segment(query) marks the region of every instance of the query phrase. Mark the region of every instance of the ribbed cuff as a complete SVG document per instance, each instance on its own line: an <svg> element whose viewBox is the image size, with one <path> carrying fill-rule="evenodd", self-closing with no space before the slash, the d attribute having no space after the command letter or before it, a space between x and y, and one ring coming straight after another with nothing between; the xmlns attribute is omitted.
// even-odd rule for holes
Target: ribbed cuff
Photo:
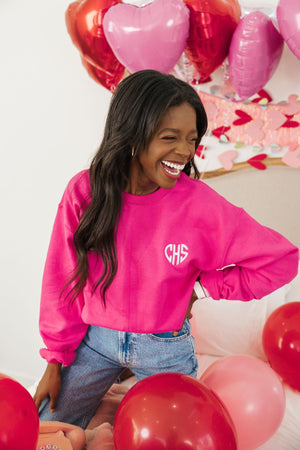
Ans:
<svg viewBox="0 0 300 450"><path fill-rule="evenodd" d="M60 363L64 366L68 366L72 363L75 358L76 354L74 351L70 350L62 351L63 352L55 351L51 351L47 349L41 349L39 353L40 353L41 357L45 359L48 363Z"/></svg>

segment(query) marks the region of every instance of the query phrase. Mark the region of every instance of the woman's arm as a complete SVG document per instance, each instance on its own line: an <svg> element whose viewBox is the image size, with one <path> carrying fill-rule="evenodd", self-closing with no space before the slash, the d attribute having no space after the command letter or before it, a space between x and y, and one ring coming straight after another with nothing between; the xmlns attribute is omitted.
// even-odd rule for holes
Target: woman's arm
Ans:
<svg viewBox="0 0 300 450"><path fill-rule="evenodd" d="M201 282L212 298L217 299L231 299L244 300L259 299L288 283L296 276L298 270L299 256L299 250L285 238L275 231L263 226L257 222L243 210L240 210L234 229L233 234L225 250L221 270L203 271L200 277Z"/></svg>
<svg viewBox="0 0 300 450"><path fill-rule="evenodd" d="M67 188L59 205L53 227L43 275L40 309L40 333L47 348L40 351L42 357L50 363L59 362L66 366L72 363L75 356L75 351L86 333L88 325L83 322L81 316L84 303L84 298L82 293L78 295L73 303L70 302L70 297L66 296L73 285L66 285L72 277L77 264L77 259L73 236L79 222L83 200L78 194L74 199L74 186Z"/></svg>

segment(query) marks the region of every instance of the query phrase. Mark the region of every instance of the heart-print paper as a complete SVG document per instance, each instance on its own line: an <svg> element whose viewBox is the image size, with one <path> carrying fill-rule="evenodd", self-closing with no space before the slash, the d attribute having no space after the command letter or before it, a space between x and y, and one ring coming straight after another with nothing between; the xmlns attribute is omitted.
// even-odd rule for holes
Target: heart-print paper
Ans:
<svg viewBox="0 0 300 450"><path fill-rule="evenodd" d="M264 170L266 169L266 165L261 162L263 160L267 158L267 154L262 153L262 154L255 155L255 156L247 160L248 163L253 167L259 170Z"/></svg>
<svg viewBox="0 0 300 450"><path fill-rule="evenodd" d="M270 110L268 114L268 119L269 121L268 128L272 130L275 130L281 127L286 121L286 116L279 111L275 110Z"/></svg>
<svg viewBox="0 0 300 450"><path fill-rule="evenodd" d="M288 150L282 158L282 161L287 165L294 168L300 168L300 149L297 149L293 151Z"/></svg>
<svg viewBox="0 0 300 450"><path fill-rule="evenodd" d="M300 111L300 103L298 100L298 95L292 94L288 97L288 104L285 110L285 113L288 115L294 115L299 113Z"/></svg>
<svg viewBox="0 0 300 450"><path fill-rule="evenodd" d="M256 119L246 125L246 130L247 134L252 137L254 141L258 143L263 139L265 135L263 130L262 129L264 122L260 119Z"/></svg>
<svg viewBox="0 0 300 450"><path fill-rule="evenodd" d="M218 158L221 164L225 170L231 170L233 166L233 162L234 160L237 156L237 152L234 150L229 150L225 152L224 152L218 156Z"/></svg>

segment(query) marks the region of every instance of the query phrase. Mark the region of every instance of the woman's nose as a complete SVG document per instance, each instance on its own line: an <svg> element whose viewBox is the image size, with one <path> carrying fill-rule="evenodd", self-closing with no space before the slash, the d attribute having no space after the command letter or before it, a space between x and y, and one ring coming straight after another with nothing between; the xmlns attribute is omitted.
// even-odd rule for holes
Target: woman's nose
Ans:
<svg viewBox="0 0 300 450"><path fill-rule="evenodd" d="M195 151L195 147L194 143L187 142L186 140L183 140L179 142L176 148L176 153L188 161L194 156Z"/></svg>

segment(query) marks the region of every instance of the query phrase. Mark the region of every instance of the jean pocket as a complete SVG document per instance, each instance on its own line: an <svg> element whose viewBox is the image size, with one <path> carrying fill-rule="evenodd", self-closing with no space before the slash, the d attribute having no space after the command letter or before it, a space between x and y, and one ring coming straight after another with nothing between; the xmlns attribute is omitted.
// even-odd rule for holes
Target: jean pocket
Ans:
<svg viewBox="0 0 300 450"><path fill-rule="evenodd" d="M188 319L185 319L185 320L181 329L176 336L173 335L173 331L159 333L155 333L148 335L152 338L156 340L167 341L172 341L181 340L189 336L190 335L191 327L190 323Z"/></svg>

